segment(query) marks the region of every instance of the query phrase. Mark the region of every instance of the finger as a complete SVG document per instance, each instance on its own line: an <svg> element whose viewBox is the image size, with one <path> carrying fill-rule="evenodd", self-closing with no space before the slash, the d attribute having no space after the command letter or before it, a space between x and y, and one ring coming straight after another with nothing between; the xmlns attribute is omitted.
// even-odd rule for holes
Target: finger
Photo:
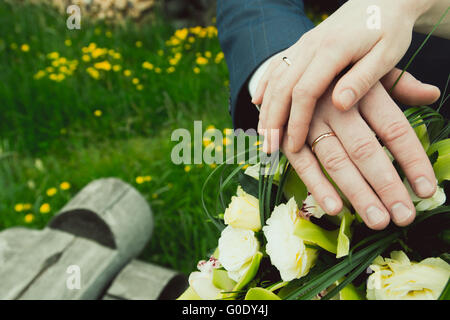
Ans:
<svg viewBox="0 0 450 320"><path fill-rule="evenodd" d="M350 158L364 178L370 185L384 205L389 211L393 221L400 226L404 226L409 224L415 219L415 208L411 200L408 192L389 158L384 150L381 146L370 128L360 115L357 109L353 109L346 112L340 112L330 118L330 124L331 127L338 137ZM374 110L377 104L373 101L372 107Z"/></svg>
<svg viewBox="0 0 450 320"><path fill-rule="evenodd" d="M305 145L298 153L292 153L288 150L287 146L283 148L285 154L290 163L301 179L305 184L322 209L327 213L331 215L337 215L342 209L343 205L342 200L333 186L325 176L316 158L308 146Z"/></svg>
<svg viewBox="0 0 450 320"><path fill-rule="evenodd" d="M333 103L339 110L348 110L362 98L379 79L392 69L398 61L397 57L391 52L393 50L387 50L382 42L378 42L362 59L355 63L349 71L339 79L333 91Z"/></svg>
<svg viewBox="0 0 450 320"><path fill-rule="evenodd" d="M259 105L261 104L263 100L263 96L268 83L269 78L273 71L279 63L279 62L273 59L271 59L266 66L264 62L257 70L253 76L259 77L258 76L257 72L263 72L263 74L259 81L255 92L252 97L252 103L255 104ZM262 69L259 68L264 68Z"/></svg>
<svg viewBox="0 0 450 320"><path fill-rule="evenodd" d="M406 105L414 106L431 104L438 100L440 95L440 91L438 87L429 84L423 83L418 80L408 72L404 72L394 89L390 93L393 98ZM383 85L385 89L389 92L401 74L402 70L395 68L383 77L380 81Z"/></svg>
<svg viewBox="0 0 450 320"><path fill-rule="evenodd" d="M366 224L370 228L378 230L385 228L389 222L389 214L384 206L350 159L337 137L327 137L316 144L315 149L315 153L327 172L341 190L347 197ZM308 139L310 144L321 134L332 131L329 127L318 130L312 127Z"/></svg>
<svg viewBox="0 0 450 320"><path fill-rule="evenodd" d="M292 94L292 103L287 132L289 141L289 148L291 152L296 152L302 147L305 142L312 115L318 98L321 97L336 75L348 64L349 60L338 52L325 51L317 55L312 61L294 88Z"/></svg>
<svg viewBox="0 0 450 320"><path fill-rule="evenodd" d="M378 135L393 155L403 170L415 192L419 197L426 198L432 196L437 188L435 175L430 162L420 142L405 116L388 95L380 86L376 88L379 92L376 97L372 94L368 94L365 99L361 102L360 111L363 116L369 124ZM382 108L374 108L375 101L377 105L382 105Z"/></svg>

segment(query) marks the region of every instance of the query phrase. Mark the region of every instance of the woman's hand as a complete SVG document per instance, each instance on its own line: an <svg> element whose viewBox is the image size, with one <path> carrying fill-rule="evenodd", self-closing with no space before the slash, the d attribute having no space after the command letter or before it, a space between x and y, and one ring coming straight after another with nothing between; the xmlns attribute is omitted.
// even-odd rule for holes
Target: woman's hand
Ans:
<svg viewBox="0 0 450 320"><path fill-rule="evenodd" d="M352 66L337 82L330 99L339 110L348 110L360 100L369 90L376 83L394 67L404 55L411 42L412 32L415 22L436 0L418 0L414 1L402 0L381 0L374 2L370 0L350 0L318 26L305 34L291 47L279 54L274 58L260 81L252 102L261 105L259 130L267 140L263 150L270 153L277 150L282 137L287 133L287 148L292 152L297 152L304 144L316 103L338 74L348 66ZM275 129L279 139L271 138L270 130ZM290 61L290 65L281 59L286 56Z"/></svg>
<svg viewBox="0 0 450 320"><path fill-rule="evenodd" d="M399 226L405 226L415 219L415 208L404 185L387 154L376 138L374 131L393 155L406 175L416 194L424 198L432 196L436 189L436 179L430 162L420 142L405 116L388 94L382 84L377 82L355 107L347 111L338 110L333 106L332 95L332 87L319 99L311 125L307 140L310 145L321 135L333 131L336 135L322 139L315 145L314 154L306 144L299 152L291 152L288 147L288 140L284 139L282 149L293 167L325 212L333 215L339 213L342 208L342 200L333 186L322 171L320 163L336 184L349 200L355 209L369 227L373 229L382 229L388 225L390 218ZM400 100L411 103L430 103L436 100L439 96L428 90L427 86L414 79L411 75L407 74L398 84L393 94ZM390 79L384 79L385 83L390 86L400 71L395 69Z"/></svg>

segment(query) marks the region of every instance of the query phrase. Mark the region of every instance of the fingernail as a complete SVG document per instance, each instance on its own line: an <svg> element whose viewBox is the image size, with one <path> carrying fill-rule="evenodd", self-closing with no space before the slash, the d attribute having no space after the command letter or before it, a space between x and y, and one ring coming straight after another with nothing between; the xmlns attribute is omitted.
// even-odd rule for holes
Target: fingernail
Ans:
<svg viewBox="0 0 450 320"><path fill-rule="evenodd" d="M403 203L400 202L395 204L391 207L391 211L396 223L401 223L408 220L411 216L412 214L412 210L405 206Z"/></svg>
<svg viewBox="0 0 450 320"><path fill-rule="evenodd" d="M427 178L423 177L419 177L421 178L416 179L414 183L415 190L417 195L420 197L424 197L431 196L434 190L434 187Z"/></svg>
<svg viewBox="0 0 450 320"><path fill-rule="evenodd" d="M356 98L355 94L354 94L353 90L349 89L346 89L340 94L339 99L344 109L348 109L353 106L354 102Z"/></svg>
<svg viewBox="0 0 450 320"><path fill-rule="evenodd" d="M324 200L324 204L326 209L328 213L330 213L334 212L337 206L337 202L332 198L330 197L326 197Z"/></svg>
<svg viewBox="0 0 450 320"><path fill-rule="evenodd" d="M383 212L375 206L372 206L367 209L367 217L371 226L373 226L377 225L385 219L385 216Z"/></svg>

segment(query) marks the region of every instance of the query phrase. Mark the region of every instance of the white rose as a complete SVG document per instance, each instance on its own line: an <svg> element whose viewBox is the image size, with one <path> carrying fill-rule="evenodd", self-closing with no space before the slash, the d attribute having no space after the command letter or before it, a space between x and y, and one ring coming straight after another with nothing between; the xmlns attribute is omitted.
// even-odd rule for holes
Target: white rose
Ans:
<svg viewBox="0 0 450 320"><path fill-rule="evenodd" d="M212 257L207 261L202 260L198 263L197 267L200 271L191 273L188 280L190 286L195 292L202 300L212 300L216 298L220 293L220 289L214 286L213 281L213 269L221 267L217 259Z"/></svg>
<svg viewBox="0 0 450 320"><path fill-rule="evenodd" d="M321 207L319 204L311 194L308 194L308 195L304 201L304 203L303 210L306 211L308 217L309 216L311 215L317 218L321 218L322 216L326 214L326 213Z"/></svg>
<svg viewBox="0 0 450 320"><path fill-rule="evenodd" d="M439 297L447 282L450 276L450 265L440 258L428 258L418 263L411 262L405 253L401 251L393 251L390 258L384 258L380 257L376 258L370 268L375 272L370 275L367 281L367 298L370 300L434 300Z"/></svg>
<svg viewBox="0 0 450 320"><path fill-rule="evenodd" d="M440 206L445 203L446 197L444 189L438 186L436 191L432 197L426 199L417 197L409 183L405 177L404 183L414 204L417 211L426 211L434 209Z"/></svg>
<svg viewBox="0 0 450 320"><path fill-rule="evenodd" d="M266 251L270 258L272 263L280 272L281 278L285 281L290 281L294 279L299 278L307 274L317 258L317 250L306 247L302 239L294 235L294 228L296 221L300 218L298 214L298 208L294 198L292 197L287 204L281 204L274 209L270 218L266 221L267 225L263 227L264 234L267 240Z"/></svg>
<svg viewBox="0 0 450 320"><path fill-rule="evenodd" d="M235 281L238 282L242 276L246 273L250 266L253 256L259 251L259 243L255 236L253 231L228 226L222 231L218 246L219 252L219 260L222 265L228 272L228 276Z"/></svg>
<svg viewBox="0 0 450 320"><path fill-rule="evenodd" d="M237 190L237 196L233 196L229 205L224 214L224 220L225 224L230 225L235 228L250 229L248 230L259 231L261 228L261 224L259 210L259 200L255 197L251 195L244 192L240 186L239 186Z"/></svg>

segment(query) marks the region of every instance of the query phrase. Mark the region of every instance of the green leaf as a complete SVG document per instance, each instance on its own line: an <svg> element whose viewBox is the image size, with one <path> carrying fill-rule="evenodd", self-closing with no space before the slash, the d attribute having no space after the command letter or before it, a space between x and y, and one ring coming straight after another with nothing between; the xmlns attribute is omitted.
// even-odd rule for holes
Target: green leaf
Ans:
<svg viewBox="0 0 450 320"><path fill-rule="evenodd" d="M352 234L350 226L355 218L346 207L342 213L342 218L339 230L337 241L337 249L336 258L340 258L348 255L350 247L350 242Z"/></svg>
<svg viewBox="0 0 450 320"><path fill-rule="evenodd" d="M256 275L258 271L263 254L261 252L257 252L253 257L249 268L245 274L240 280L233 288L231 291L223 293L220 298L225 299L233 299L236 297L236 293L243 289L248 283L250 283Z"/></svg>
<svg viewBox="0 0 450 320"><path fill-rule="evenodd" d="M427 153L429 156L433 154L433 153L437 151L439 154L439 156L443 156L448 155L450 154L450 138L433 143L427 151Z"/></svg>
<svg viewBox="0 0 450 320"><path fill-rule="evenodd" d="M225 291L231 291L236 286L236 282L228 277L228 273L226 270L220 269L213 269L213 276L212 281L213 283L216 287Z"/></svg>
<svg viewBox="0 0 450 320"><path fill-rule="evenodd" d="M277 295L270 291L266 289L258 287L254 287L256 288L251 288L247 293L245 297L245 300L282 300Z"/></svg>
<svg viewBox="0 0 450 320"><path fill-rule="evenodd" d="M337 253L337 246L338 230L329 231L322 228L308 220L304 219L299 219L296 223L294 229L294 234L298 237L307 242L310 242L317 245L326 250L335 254Z"/></svg>
<svg viewBox="0 0 450 320"><path fill-rule="evenodd" d="M340 291L340 300L366 300L366 299L363 293L362 293L351 283L350 283Z"/></svg>
<svg viewBox="0 0 450 320"><path fill-rule="evenodd" d="M290 170L287 174L286 180L285 182L283 191L287 199L294 197L297 204L300 209L303 205L303 201L307 198L307 189L305 185L294 170Z"/></svg>
<svg viewBox="0 0 450 320"><path fill-rule="evenodd" d="M450 300L450 278L447 282L447 283L439 298L439 300Z"/></svg>
<svg viewBox="0 0 450 320"><path fill-rule="evenodd" d="M422 145L425 151L427 151L430 145L430 142L428 134L426 125L424 124L421 125L416 127L415 126L414 130Z"/></svg>
<svg viewBox="0 0 450 320"><path fill-rule="evenodd" d="M188 287L188 289L181 295L176 299L178 300L202 300L194 290L192 287Z"/></svg>
<svg viewBox="0 0 450 320"><path fill-rule="evenodd" d="M445 180L450 180L450 154L443 156L439 156L437 160L434 164L433 167L436 177L440 183Z"/></svg>

